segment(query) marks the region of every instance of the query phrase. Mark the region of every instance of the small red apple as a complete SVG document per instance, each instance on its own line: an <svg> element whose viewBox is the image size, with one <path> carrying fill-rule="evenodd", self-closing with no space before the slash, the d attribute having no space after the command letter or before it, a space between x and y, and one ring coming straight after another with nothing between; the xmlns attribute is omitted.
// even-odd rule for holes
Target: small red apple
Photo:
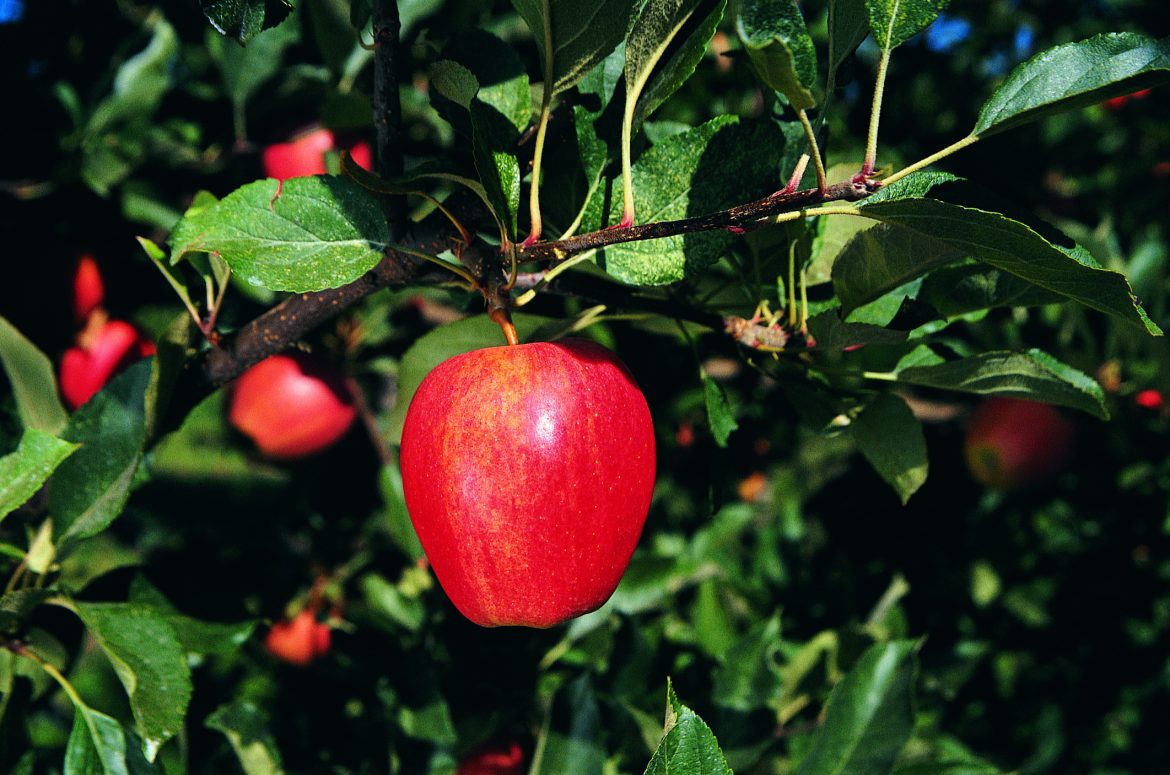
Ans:
<svg viewBox="0 0 1170 775"><path fill-rule="evenodd" d="M1141 407L1153 411L1157 411L1162 409L1165 403L1164 398L1160 391L1153 389L1147 389L1138 392L1134 397L1135 403Z"/></svg>
<svg viewBox="0 0 1170 775"><path fill-rule="evenodd" d="M274 624L265 637L265 648L272 656L294 665L305 666L326 655L331 648L331 631L328 625L318 621L314 610L307 608L302 610L290 620L283 620Z"/></svg>
<svg viewBox="0 0 1170 775"><path fill-rule="evenodd" d="M104 284L95 259L91 255L85 254L79 259L74 276L73 287L73 301L75 321L80 324L84 323L94 311L103 304L105 296Z"/></svg>
<svg viewBox="0 0 1170 775"><path fill-rule="evenodd" d="M1068 458L1073 437L1072 425L1053 407L1042 403L1012 398L996 397L984 401L972 415L965 442L965 453L968 466L975 479L991 489L1009 489L1039 480L1058 471Z"/></svg>
<svg viewBox="0 0 1170 775"><path fill-rule="evenodd" d="M338 148L333 131L326 128L316 128L300 135L287 142L272 144L263 150L262 161L266 175L283 181L291 178L327 173L325 154ZM347 147L354 162L367 169L371 169L372 157L370 145L363 140Z"/></svg>
<svg viewBox="0 0 1170 775"><path fill-rule="evenodd" d="M405 499L415 529L437 578L454 605L470 620L484 626L515 625L546 628L596 609L611 596L632 555L647 514L655 479L655 445L651 417L644 397L625 366L607 349L583 339L482 349L454 357L435 368L420 385L407 412L402 438L401 461Z"/></svg>
<svg viewBox="0 0 1170 775"><path fill-rule="evenodd" d="M460 761L455 775L523 775L525 759L523 751L518 743L512 742L507 745L495 745L485 747L471 753Z"/></svg>
<svg viewBox="0 0 1170 775"><path fill-rule="evenodd" d="M120 320L105 320L103 314L100 319L94 318L92 326L79 337L77 345L66 350L60 364L59 379L62 395L71 410L75 410L85 403L107 383L113 376L134 362L154 354L156 346L131 324Z"/></svg>
<svg viewBox="0 0 1170 775"><path fill-rule="evenodd" d="M352 395L340 371L326 361L296 350L269 357L244 372L232 385L228 417L233 426L252 440L261 453L271 458L290 460L308 456L326 449L346 434L357 414Z"/></svg>

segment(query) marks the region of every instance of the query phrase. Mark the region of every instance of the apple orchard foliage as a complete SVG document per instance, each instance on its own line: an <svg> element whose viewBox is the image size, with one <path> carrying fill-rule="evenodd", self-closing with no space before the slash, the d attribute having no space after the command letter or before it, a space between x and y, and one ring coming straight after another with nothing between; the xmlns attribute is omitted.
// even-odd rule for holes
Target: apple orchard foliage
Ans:
<svg viewBox="0 0 1170 775"><path fill-rule="evenodd" d="M948 17L946 0L709 0L317 1L202 3L198 7L120 6L108 41L91 8L64 20L30 4L0 22L29 77L26 93L57 106L53 153L15 157L10 222L60 252L60 299L18 282L31 313L0 317L0 547L7 585L0 600L0 771L18 773L731 773L1149 772L1170 756L1163 733L1168 603L1166 465L1142 450L1165 449L1166 186L1129 176L1118 157L1170 152L1163 84L1170 79L1170 44L1123 15L1069 23L1068 34L1021 36L1025 4L987 3L987 30L1014 24L1016 53ZM962 470L964 417L973 406L965 450L986 491ZM1126 136L1126 113L1164 111ZM1103 583L1122 591L1106 605L1093 605ZM540 609L500 616L502 601ZM44 317L57 308L64 333L53 334ZM937 20L953 37L921 36ZM498 349L512 326L523 345ZM534 445L547 418L554 443Z"/></svg>

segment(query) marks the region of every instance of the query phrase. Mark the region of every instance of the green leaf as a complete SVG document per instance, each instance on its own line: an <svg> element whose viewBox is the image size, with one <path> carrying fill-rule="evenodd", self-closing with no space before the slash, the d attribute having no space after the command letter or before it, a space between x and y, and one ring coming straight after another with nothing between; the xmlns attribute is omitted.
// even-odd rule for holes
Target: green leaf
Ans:
<svg viewBox="0 0 1170 775"><path fill-rule="evenodd" d="M1080 410L1102 419L1109 419L1103 391L1096 380L1036 349L1024 353L997 351L983 353L959 360L925 365L905 365L905 359L896 372L897 380L904 383L978 394L1026 398Z"/></svg>
<svg viewBox="0 0 1170 775"><path fill-rule="evenodd" d="M7 633L19 630L32 612L55 592L44 589L20 589L11 592L7 592L0 595L0 631Z"/></svg>
<svg viewBox="0 0 1170 775"><path fill-rule="evenodd" d="M204 14L216 30L244 46L264 29L279 24L293 8L293 0L214 0L199 0Z"/></svg>
<svg viewBox="0 0 1170 775"><path fill-rule="evenodd" d="M802 775L888 775L914 728L913 688L915 669L914 642L895 641L871 646L835 688L830 698L824 723L797 772Z"/></svg>
<svg viewBox="0 0 1170 775"><path fill-rule="evenodd" d="M430 82L434 89L445 98L466 109L470 109L471 104L479 90L479 84L478 80L469 68L453 60L440 60L431 64L427 71Z"/></svg>
<svg viewBox="0 0 1170 775"><path fill-rule="evenodd" d="M772 122L741 121L732 116L722 116L695 128L662 141L643 153L632 170L638 216L646 221L662 221L709 214L775 190L784 148L784 137ZM725 231L710 231L609 246L601 254L605 271L622 282L639 285L661 285L677 281L701 272L720 258L736 238ZM608 222L620 221L623 186L616 185Z"/></svg>
<svg viewBox="0 0 1170 775"><path fill-rule="evenodd" d="M74 722L66 747L64 762L64 775L135 775L145 772L157 772L142 760L141 754L130 745L129 737L117 720L83 705L76 705Z"/></svg>
<svg viewBox="0 0 1170 775"><path fill-rule="evenodd" d="M672 46L677 36L683 31L694 12L702 5L702 0L647 0L627 37L625 75L628 99L634 102L634 106L627 105L627 111L632 112L632 124L635 129L693 74L723 16L727 0L719 0L710 12L695 25L680 45ZM665 60L668 49L673 49Z"/></svg>
<svg viewBox="0 0 1170 775"><path fill-rule="evenodd" d="M492 127L497 123L493 117L499 115L477 99L471 104L472 151L476 169L495 213L504 223L509 237L515 237L521 192L521 174L517 157L506 148L511 147L511 141L503 141L503 135Z"/></svg>
<svg viewBox="0 0 1170 775"><path fill-rule="evenodd" d="M602 744L602 716L589 675L585 673L562 687L554 698L547 728L540 745L541 755L534 763L530 775L594 775L603 771L605 753Z"/></svg>
<svg viewBox="0 0 1170 775"><path fill-rule="evenodd" d="M224 733L236 754L245 775L280 775L284 772L280 756L273 739L267 728L267 720L260 709L250 702L238 701L220 706L205 721L205 727Z"/></svg>
<svg viewBox="0 0 1170 775"><path fill-rule="evenodd" d="M133 365L114 379L72 416L63 436L65 440L79 444L81 448L61 464L49 484L49 507L54 519L59 548L63 548L70 542L95 535L105 529L122 511L141 457L146 435L145 396L150 383L153 359L146 359Z"/></svg>
<svg viewBox="0 0 1170 775"><path fill-rule="evenodd" d="M58 389L52 363L33 343L26 338L4 317L0 316L0 362L5 370L22 424L27 428L33 428L54 435L61 433L68 421L68 415L58 397Z"/></svg>
<svg viewBox="0 0 1170 775"><path fill-rule="evenodd" d="M1023 307L1044 305L1063 301L1063 296L1038 287L1011 274L975 263L936 269L924 279L916 296L917 300L930 305L944 318L952 318L982 310L1003 307Z"/></svg>
<svg viewBox="0 0 1170 775"><path fill-rule="evenodd" d="M398 369L398 393L396 403L387 422L387 440L394 444L399 444L406 412L415 392L427 374L442 362L457 355L482 348L505 345L503 335L499 326L482 314L440 327L417 339L404 355ZM522 341L546 321L542 318L526 315L513 315L513 320Z"/></svg>
<svg viewBox="0 0 1170 775"><path fill-rule="evenodd" d="M808 328L818 348L829 350L842 350L859 345L870 344L894 344L904 341L907 337L907 332L889 329L869 323L855 323L842 321L837 310L828 310L809 319Z"/></svg>
<svg viewBox="0 0 1170 775"><path fill-rule="evenodd" d="M949 183L959 183L965 180L949 173L933 171L921 171L905 177L887 186L883 186L875 193L863 200L865 205L870 205L882 202L924 198L934 189Z"/></svg>
<svg viewBox="0 0 1170 775"><path fill-rule="evenodd" d="M924 234L895 225L882 223L854 235L844 246L832 267L831 274L833 285L845 315L937 267L961 260L966 255L958 249Z"/></svg>
<svg viewBox="0 0 1170 775"><path fill-rule="evenodd" d="M879 47L885 50L893 49L930 25L945 8L949 4L949 0L865 0L870 22L870 28Z"/></svg>
<svg viewBox="0 0 1170 775"><path fill-rule="evenodd" d="M773 90L782 93L796 111L814 108L817 102L812 90L817 78L817 64L815 47L799 8L795 0L741 0L736 7L736 31L748 55L754 71L763 83Z"/></svg>
<svg viewBox="0 0 1170 775"><path fill-rule="evenodd" d="M916 198L891 201L863 202L857 209L862 215L902 227L924 237L930 238L993 267L1017 276L1035 285L1079 302L1090 308L1103 312L1159 336L1162 331L1149 317L1133 295L1130 285L1122 274L1101 268L1083 248L1055 244L1027 225L1003 214L926 198Z"/></svg>
<svg viewBox="0 0 1170 775"><path fill-rule="evenodd" d="M778 616L774 616L758 625L730 647L712 677L712 700L721 707L747 712L762 707L767 707L779 698L781 691L780 675L775 659L781 645L781 624Z"/></svg>
<svg viewBox="0 0 1170 775"><path fill-rule="evenodd" d="M208 622L184 615L175 608L160 591L139 574L131 583L128 602L151 608L171 625L180 644L186 653L199 655L218 654L229 654L244 644L251 637L256 624L253 620L233 623Z"/></svg>
<svg viewBox="0 0 1170 775"><path fill-rule="evenodd" d="M1170 37L1157 40L1134 33L1105 33L1086 40L1061 45L1043 52L1016 67L981 109L973 134L984 137L1048 116L1170 81Z"/></svg>
<svg viewBox="0 0 1170 775"><path fill-rule="evenodd" d="M499 143L511 146L531 121L533 108L529 79L523 63L512 46L485 30L475 30L454 36L443 48L442 57L463 67L476 79L476 90L473 96L492 110L490 114L495 120L494 130ZM470 99L459 103L465 109L470 109Z"/></svg>
<svg viewBox="0 0 1170 775"><path fill-rule="evenodd" d="M147 119L157 108L171 86L179 53L179 41L174 29L159 13L148 17L144 26L151 31L151 40L144 49L124 62L115 76L111 92L94 110L86 126L86 134L93 135L102 133L122 121Z"/></svg>
<svg viewBox="0 0 1170 775"><path fill-rule="evenodd" d="M25 429L16 451L0 458L0 520L23 504L36 493L57 467L77 449L78 445L63 441L48 433L30 427Z"/></svg>
<svg viewBox="0 0 1170 775"><path fill-rule="evenodd" d="M481 31L456 37L444 50L447 59L435 63L428 71L437 92L464 110L452 111L440 100L434 100L435 107L460 131L470 135L473 160L491 210L510 237L515 237L521 192L521 171L514 151L519 134L530 122L532 107L528 79L521 62L512 48L494 36Z"/></svg>
<svg viewBox="0 0 1170 775"><path fill-rule="evenodd" d="M382 467L379 479L379 489L383 500L386 528L395 544L413 562L425 556L406 507L401 472L398 464L387 464Z"/></svg>
<svg viewBox="0 0 1170 775"><path fill-rule="evenodd" d="M828 60L830 69L835 71L853 52L869 33L869 21L866 6L866 0L829 0L828 28L829 32L829 43Z"/></svg>
<svg viewBox="0 0 1170 775"><path fill-rule="evenodd" d="M220 72L226 94L237 108L242 108L261 87L280 71L285 50L300 41L300 28L294 15L278 26L260 33L246 47L228 44L223 36L209 31L206 37L207 48Z"/></svg>
<svg viewBox="0 0 1170 775"><path fill-rule="evenodd" d="M665 732L665 736L652 756L645 771L645 775L672 775L679 772L688 775L732 775L732 771L723 755L714 734L703 720L678 700L672 685L668 681Z"/></svg>
<svg viewBox="0 0 1170 775"><path fill-rule="evenodd" d="M74 602L73 606L87 628L107 655L127 693L136 724L143 739L143 749L147 759L153 761L159 747L182 729L192 690L190 673L186 657L173 628L165 617L149 607L130 603L92 603Z"/></svg>
<svg viewBox="0 0 1170 775"><path fill-rule="evenodd" d="M172 264L188 252L218 253L241 280L271 290L307 292L333 288L354 281L378 263L389 242L388 228L379 204L365 189L348 179L325 175L278 181L271 178L244 185L217 203L181 220L172 238Z"/></svg>
<svg viewBox="0 0 1170 775"><path fill-rule="evenodd" d="M882 393L867 405L850 425L851 433L861 452L879 474L898 494L903 504L925 483L928 472L927 449L921 424L903 399L891 393Z"/></svg>
<svg viewBox="0 0 1170 775"><path fill-rule="evenodd" d="M573 0L512 0L513 5L528 25L537 46L543 71L547 60L548 40L552 45L552 71L543 73L544 79L552 84L552 94L558 94L578 83L588 72L609 55L624 38L636 5L635 0L602 0L590 3Z"/></svg>
<svg viewBox="0 0 1170 775"><path fill-rule="evenodd" d="M738 428L734 410L723 387L704 372L700 372L703 388L704 398L710 430L718 446L725 447L731 433Z"/></svg>

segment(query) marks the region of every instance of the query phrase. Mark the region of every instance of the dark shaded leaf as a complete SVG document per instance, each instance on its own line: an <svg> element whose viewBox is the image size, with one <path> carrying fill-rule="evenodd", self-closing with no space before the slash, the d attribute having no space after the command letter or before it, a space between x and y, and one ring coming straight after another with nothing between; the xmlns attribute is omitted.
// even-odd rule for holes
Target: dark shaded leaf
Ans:
<svg viewBox="0 0 1170 775"><path fill-rule="evenodd" d="M867 405L850 425L851 433L861 452L882 478L894 488L903 504L926 482L929 465L926 445L921 424L903 399L891 393L882 393Z"/></svg>

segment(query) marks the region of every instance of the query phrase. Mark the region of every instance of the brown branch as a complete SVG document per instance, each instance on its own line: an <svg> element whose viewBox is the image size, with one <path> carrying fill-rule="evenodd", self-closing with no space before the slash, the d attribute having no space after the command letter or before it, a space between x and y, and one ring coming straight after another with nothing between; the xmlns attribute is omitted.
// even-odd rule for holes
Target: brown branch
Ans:
<svg viewBox="0 0 1170 775"><path fill-rule="evenodd" d="M542 261L558 263L582 252L611 245L716 230L751 231L768 225L765 219L782 213L794 212L813 205L836 201L858 201L872 194L878 186L874 181L861 182L847 181L830 186L822 193L815 188L785 194L781 193L711 214L683 219L648 223L622 228L613 228L583 234L563 240L533 244L519 249L521 262Z"/></svg>
<svg viewBox="0 0 1170 775"><path fill-rule="evenodd" d="M449 275L405 253L389 250L377 266L357 280L337 289L293 295L188 362L169 409L163 430L172 429L202 399L266 357L286 349L310 331L377 290L409 283L434 284L451 281ZM643 224L621 229L609 229L517 249L519 261L557 263L583 251L615 244L721 229L749 231L766 226L768 217L826 202L861 200L876 190L877 182L858 183L850 181L831 186L822 194L815 189L779 194L705 216ZM681 306L670 300L641 295L615 285L582 283L582 278L561 277L547 290L590 298L616 308L633 309L691 321L719 331L728 323L720 315ZM477 276L490 311L506 306L507 295L504 257L476 246L469 248L463 258ZM416 228L416 235L401 242L406 247L436 255L449 248L455 236L447 219L434 213ZM485 215L475 197L458 194L447 200L448 209L456 212L461 222L483 223ZM380 153L383 135L379 124ZM401 202L402 197L387 197Z"/></svg>

